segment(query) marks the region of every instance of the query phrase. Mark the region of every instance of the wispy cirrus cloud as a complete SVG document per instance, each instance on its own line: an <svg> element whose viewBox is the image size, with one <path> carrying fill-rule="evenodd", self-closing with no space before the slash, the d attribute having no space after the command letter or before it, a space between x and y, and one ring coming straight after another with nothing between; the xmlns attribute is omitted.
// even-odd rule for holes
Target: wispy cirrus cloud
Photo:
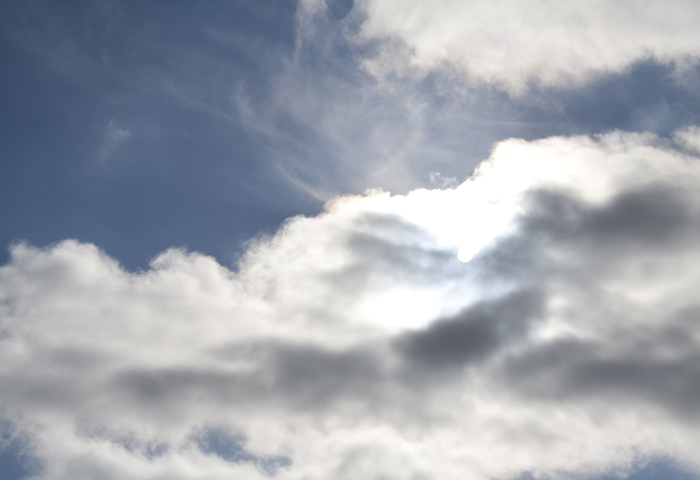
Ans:
<svg viewBox="0 0 700 480"><path fill-rule="evenodd" d="M131 132L128 129L120 127L114 119L111 119L108 123L104 133L103 139L99 149L99 158L103 163L109 161L119 148L129 140L131 136Z"/></svg>

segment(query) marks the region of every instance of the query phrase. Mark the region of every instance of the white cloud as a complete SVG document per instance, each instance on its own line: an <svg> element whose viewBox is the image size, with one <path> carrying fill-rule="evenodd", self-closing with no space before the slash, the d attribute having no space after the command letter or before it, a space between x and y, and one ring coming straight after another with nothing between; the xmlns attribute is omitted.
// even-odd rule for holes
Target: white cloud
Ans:
<svg viewBox="0 0 700 480"><path fill-rule="evenodd" d="M682 146L696 154L700 153L700 128L696 126L690 126L674 133L674 140Z"/></svg>
<svg viewBox="0 0 700 480"><path fill-rule="evenodd" d="M14 245L10 262L0 269L0 403L7 418L34 440L35 453L45 461L44 479L106 478L173 479L261 478L275 472L279 479L372 478L506 478L527 470L547 475L589 474L627 467L641 455L669 455L696 468L700 440L696 410L700 367L697 286L700 276L700 160L652 135L615 132L597 137L554 137L532 142L515 139L500 142L472 178L455 189L417 190L400 197L379 191L333 199L319 217L293 217L273 236L255 241L234 271L203 255L170 249L156 258L147 272L127 272L93 246L69 240L44 249ZM476 254L466 265L456 258L461 247Z"/></svg>
<svg viewBox="0 0 700 480"><path fill-rule="evenodd" d="M402 75L422 74L437 69L468 77L473 82L491 84L517 94L523 92L529 82L550 86L572 86L579 85L604 72L621 72L635 62L650 59L682 65L689 61L696 62L700 52L700 39L696 27L700 18L700 7L693 0L597 1L507 0L466 2L451 0L423 1L357 0L354 20L360 22L358 42L379 42L376 56L367 58L365 67L379 76L395 73ZM316 5L320 1L310 0L305 4Z"/></svg>

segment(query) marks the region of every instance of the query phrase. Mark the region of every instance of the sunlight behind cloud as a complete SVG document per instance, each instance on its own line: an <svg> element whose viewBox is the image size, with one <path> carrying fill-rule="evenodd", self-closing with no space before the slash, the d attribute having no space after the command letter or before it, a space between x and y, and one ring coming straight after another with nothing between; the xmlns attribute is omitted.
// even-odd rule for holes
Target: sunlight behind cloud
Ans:
<svg viewBox="0 0 700 480"><path fill-rule="evenodd" d="M132 0L61 2L0 1L0 139L0 238L8 250L0 259L0 480L560 480L649 478L648 465L673 464L679 475L651 472L662 480L700 479L700 139L700 4L695 0L250 0L218 2L140 2Z"/></svg>
<svg viewBox="0 0 700 480"><path fill-rule="evenodd" d="M320 216L291 218L276 234L253 241L234 272L206 255L171 249L154 258L148 271L128 272L93 245L68 240L44 249L14 245L10 262L0 268L0 385L0 402L17 429L30 436L49 479L74 479L78 470L100 478L267 478L272 471L283 480L358 478L370 472L408 480L428 470L435 479L512 478L524 471L573 475L625 471L638 456L669 456L696 467L700 440L694 410L698 366L697 285L700 229L700 162L654 136L614 132L603 136L554 137L532 142L515 139L502 141L470 179L455 189L418 190L397 197L381 191L333 199ZM696 141L685 131L683 142Z"/></svg>

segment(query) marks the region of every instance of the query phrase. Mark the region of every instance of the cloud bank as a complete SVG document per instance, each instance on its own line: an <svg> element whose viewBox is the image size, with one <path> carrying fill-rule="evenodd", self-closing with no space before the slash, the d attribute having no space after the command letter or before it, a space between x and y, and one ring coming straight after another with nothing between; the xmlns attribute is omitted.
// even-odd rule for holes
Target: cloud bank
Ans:
<svg viewBox="0 0 700 480"><path fill-rule="evenodd" d="M432 2L379 0L357 0L352 18L357 26L351 35L364 47L375 51L366 59L366 68L381 77L391 74L408 75L421 74L438 69L464 77L476 84L490 84L516 94L522 93L530 83L546 86L578 86L601 73L622 71L636 62L649 59L681 66L689 61L696 62L700 49L700 38L696 28L700 15L698 4L689 0L631 2L627 1L581 1L559 2L549 0L473 2L442 0ZM312 11L324 3L317 0L306 0Z"/></svg>
<svg viewBox="0 0 700 480"><path fill-rule="evenodd" d="M512 138L499 143L471 178L455 189L416 190L402 197L379 191L335 198L317 218L293 217L273 236L256 239L232 270L201 254L169 249L154 259L148 271L128 272L94 246L69 240L41 250L21 243L12 247L10 262L0 269L0 401L4 416L27 440L27 449L42 462L36 478L61 479L339 478L458 479L514 478L523 472L559 478L625 470L648 457L669 456L696 470L700 439L696 406L700 392L700 308L695 287L700 279L700 161L696 128L678 132L675 143L651 135L614 132L600 136L553 137L531 142Z"/></svg>

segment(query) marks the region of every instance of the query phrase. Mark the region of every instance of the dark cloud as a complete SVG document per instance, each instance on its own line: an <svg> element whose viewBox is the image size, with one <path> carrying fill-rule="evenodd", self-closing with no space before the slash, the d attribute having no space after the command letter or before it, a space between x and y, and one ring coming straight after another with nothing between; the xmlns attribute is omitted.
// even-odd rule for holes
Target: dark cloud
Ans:
<svg viewBox="0 0 700 480"><path fill-rule="evenodd" d="M340 400L359 400L365 402L369 399L376 399L381 382L385 376L383 362L377 354L369 349L355 349L347 351L334 352L308 345L296 347L281 346L276 349L273 355L273 387L276 392L292 401L296 406L311 410L327 407L332 402Z"/></svg>
<svg viewBox="0 0 700 480"><path fill-rule="evenodd" d="M176 367L157 370L131 370L120 373L115 379L115 391L128 402L136 402L144 409L164 418L175 414L194 399L204 396L208 401L223 405L233 402L246 407L265 405L272 408L283 405L299 411L316 412L328 409L348 401L357 401L366 406L377 402L382 382L385 378L384 367L376 352L366 349L354 349L336 352L309 344L295 346L270 342L253 345L232 345L214 352L216 358L234 363L241 359L252 362L251 367L239 372L209 369L205 371Z"/></svg>
<svg viewBox="0 0 700 480"><path fill-rule="evenodd" d="M508 251L526 251L527 255L541 258L548 267L529 271L536 275L531 281L548 289L548 296L566 295L575 300L568 314L583 322L598 322L605 329L591 339L569 336L546 342L535 342L507 361L502 380L522 394L552 401L578 401L584 399L604 399L608 401L637 403L660 407L687 420L698 421L696 405L700 399L700 358L694 336L700 320L694 298L687 298L680 309L671 305L661 309L640 307L604 287L605 279L619 273L622 265L639 262L644 255L677 253L693 247L700 231L700 222L690 192L659 182L655 185L624 191L602 205L594 205L561 191L534 191L529 198L527 213L520 218L521 230L512 237L500 242L489 255L508 256ZM649 284L655 281L654 270L658 265L647 266ZM563 261L552 252L566 252Z"/></svg>
<svg viewBox="0 0 700 480"><path fill-rule="evenodd" d="M694 423L700 420L696 406L700 400L700 359L695 342L688 338L689 332L674 326L672 322L659 322L660 326L656 328L640 326L645 332L639 335L643 340L622 337L615 341L608 339L598 341L569 338L537 345L524 353L510 358L503 372L503 380L515 391L527 396L554 402L592 400L632 405L643 405L662 408L683 419Z"/></svg>
<svg viewBox="0 0 700 480"><path fill-rule="evenodd" d="M534 289L545 288L551 281L578 282L582 292L598 288L596 274L615 274L621 265L635 264L641 275L647 275L651 278L666 267L659 261L648 260L649 255L665 255L673 250L677 252L692 250L700 236L700 218L691 190L661 182L636 188L623 190L602 204L592 204L570 191L546 189L534 189L527 194L522 214L516 219L517 228L514 233L498 238L485 248L472 262L477 270L480 281L495 285L516 285Z"/></svg>
<svg viewBox="0 0 700 480"><path fill-rule="evenodd" d="M660 408L685 421L699 421L696 406L700 400L700 358L695 338L700 324L700 308L693 297L682 297L665 307L650 300L651 308L646 308L606 287L605 282L619 274L624 265L640 263L650 254L663 256L693 251L700 233L700 223L693 192L660 179L636 188L625 187L603 204L592 204L570 191L534 189L529 193L514 233L498 239L471 262L477 274L476 281L496 285L520 284L530 289L472 305L453 317L437 319L425 328L402 334L394 343L417 379L426 370L431 373L474 365L502 351L504 362L493 380L523 397L556 403L598 401ZM563 296L568 302L567 321L579 322L594 330L582 337L572 334L544 341L531 338L528 333L538 319L552 317L548 303ZM659 281L653 270L666 268L662 262L646 267L649 286ZM640 273L635 280L644 283L645 273ZM600 324L600 332L591 325Z"/></svg>
<svg viewBox="0 0 700 480"><path fill-rule="evenodd" d="M453 317L436 320L424 329L404 334L397 340L396 345L399 350L408 360L412 368L438 368L461 367L494 354L510 342L526 335L531 324L542 312L542 294L526 291L509 294L496 300L481 302L469 307Z"/></svg>
<svg viewBox="0 0 700 480"><path fill-rule="evenodd" d="M588 244L593 248L618 249L643 248L667 248L687 240L686 234L699 232L700 224L698 216L691 206L688 192L671 185L657 184L617 194L602 206L591 205L564 192L538 190L530 194L528 213L521 220L525 236L548 239L559 244Z"/></svg>

